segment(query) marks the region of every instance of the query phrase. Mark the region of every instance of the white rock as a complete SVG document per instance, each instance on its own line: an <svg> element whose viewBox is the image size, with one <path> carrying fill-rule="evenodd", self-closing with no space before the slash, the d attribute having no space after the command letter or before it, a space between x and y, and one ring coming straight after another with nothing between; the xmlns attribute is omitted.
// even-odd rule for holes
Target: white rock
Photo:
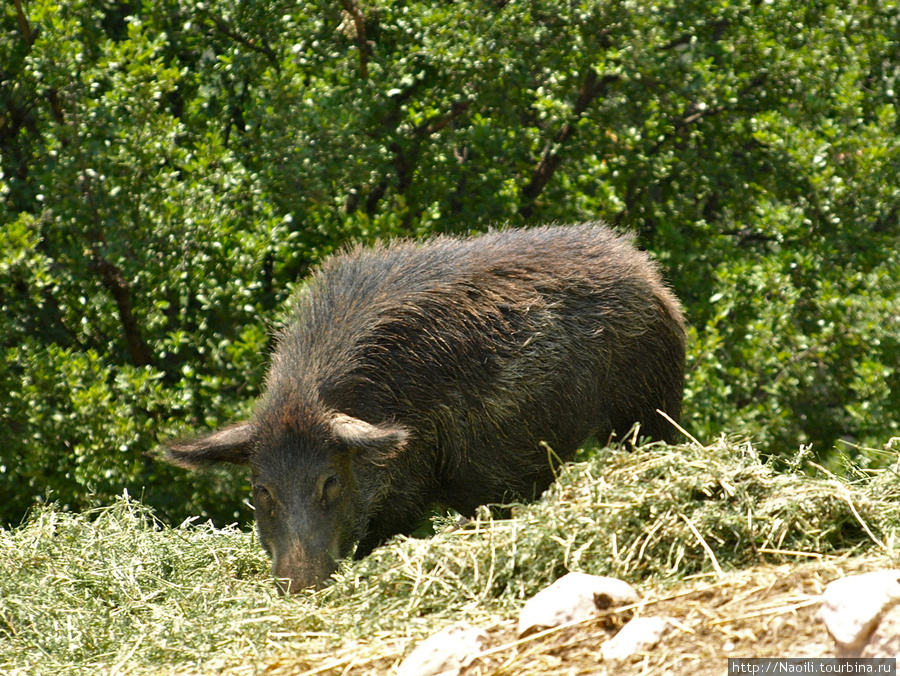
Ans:
<svg viewBox="0 0 900 676"><path fill-rule="evenodd" d="M824 591L819 616L836 642L840 653L858 653L862 648L885 612L900 601L900 570L886 570L843 578L831 582Z"/></svg>
<svg viewBox="0 0 900 676"><path fill-rule="evenodd" d="M602 656L605 661L622 661L630 658L638 653L652 649L673 626L668 619L661 617L639 617L630 621L612 638L603 643L601 650Z"/></svg>
<svg viewBox="0 0 900 676"><path fill-rule="evenodd" d="M457 624L449 626L419 643L400 665L396 676L456 676L471 663L474 656L482 650L489 637L481 630L467 625Z"/></svg>
<svg viewBox="0 0 900 676"><path fill-rule="evenodd" d="M900 658L900 606L895 606L885 613L861 653L861 657L868 658Z"/></svg>
<svg viewBox="0 0 900 676"><path fill-rule="evenodd" d="M518 633L520 637L566 623L589 618L597 614L599 610L640 602L640 597L634 588L626 582L611 577L595 576L582 573L572 572L562 577L527 601L521 610L518 625Z"/></svg>

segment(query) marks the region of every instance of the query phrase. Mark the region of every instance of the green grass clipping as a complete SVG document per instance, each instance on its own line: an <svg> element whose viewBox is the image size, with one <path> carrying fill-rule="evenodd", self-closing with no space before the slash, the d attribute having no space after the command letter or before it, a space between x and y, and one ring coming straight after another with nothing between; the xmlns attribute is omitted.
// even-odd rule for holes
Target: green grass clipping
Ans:
<svg viewBox="0 0 900 676"><path fill-rule="evenodd" d="M149 509L126 495L112 505L81 514L64 513L51 506L36 510L22 527L0 531L0 674L273 674L289 659L292 673L327 673L323 665L357 663L359 673L388 672L418 640L458 620L486 626L513 619L524 600L569 570L620 577L638 586L673 586L692 576L716 576L763 563L795 562L800 557L893 552L900 515L898 466L841 479L818 466L780 471L761 459L750 443L723 438L714 444L646 445L632 451L610 448L595 450L587 460L562 468L557 481L538 503L513 506L511 518L495 519L487 508L465 527L456 528L454 515L435 517L435 536L424 539L398 537L360 562L344 562L329 588L281 597L270 579L269 564L250 529L218 528L193 521L171 528L160 523Z"/></svg>

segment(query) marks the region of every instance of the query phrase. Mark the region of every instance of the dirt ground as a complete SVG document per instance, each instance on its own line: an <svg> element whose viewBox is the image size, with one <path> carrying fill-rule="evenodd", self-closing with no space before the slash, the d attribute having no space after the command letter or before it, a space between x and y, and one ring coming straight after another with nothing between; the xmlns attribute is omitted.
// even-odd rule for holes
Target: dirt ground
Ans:
<svg viewBox="0 0 900 676"><path fill-rule="evenodd" d="M640 606L566 628L546 631L517 641L514 618L481 627L490 638L480 655L460 673L464 676L584 676L664 674L702 676L722 676L727 673L727 657L834 657L834 643L817 617L821 594L828 583L843 576L896 567L886 556L812 561L808 563L765 566L685 581L671 588L638 588L645 598ZM388 637L348 646L328 655L307 655L300 659L285 657L265 666L263 673L278 676L391 674L411 647L406 642ZM600 655L600 645L614 634L629 616L654 616L670 618L673 628L652 651L625 662L604 663Z"/></svg>

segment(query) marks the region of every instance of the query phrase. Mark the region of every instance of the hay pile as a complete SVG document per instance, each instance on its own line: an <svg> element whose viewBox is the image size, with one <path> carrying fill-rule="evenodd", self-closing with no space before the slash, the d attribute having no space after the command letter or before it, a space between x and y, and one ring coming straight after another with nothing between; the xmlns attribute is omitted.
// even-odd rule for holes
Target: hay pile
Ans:
<svg viewBox="0 0 900 676"><path fill-rule="evenodd" d="M616 576L634 583L644 595L660 602L673 595L685 605L694 589L720 587L748 566L813 560L826 567L839 557L864 554L891 559L900 518L900 482L893 468L851 483L826 474L778 473L761 461L751 445L723 440L708 447L650 445L631 452L603 448L587 461L565 468L558 481L538 504L514 507L511 519L496 520L486 511L465 529L451 529L452 516L436 520L438 535L424 540L398 538L360 562L344 564L331 588L286 599L277 595L268 575L268 563L251 533L187 523L177 528L162 527L145 507L127 498L112 506L82 516L41 510L24 527L0 533L0 674L260 673L387 673L418 639L460 619L483 626L499 647L482 661L479 673L516 673L509 654L522 655L539 643L512 649L512 623L522 602L568 570ZM541 655L557 666L516 667L522 673L553 673L566 651L555 644Z"/></svg>

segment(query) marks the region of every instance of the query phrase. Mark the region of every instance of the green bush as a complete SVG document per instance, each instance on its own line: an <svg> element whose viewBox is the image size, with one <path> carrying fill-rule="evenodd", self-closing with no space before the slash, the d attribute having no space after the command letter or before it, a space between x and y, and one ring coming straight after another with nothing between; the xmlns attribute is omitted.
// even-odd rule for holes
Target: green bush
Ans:
<svg viewBox="0 0 900 676"><path fill-rule="evenodd" d="M450 4L389 0L305 3L172 0L155 3L25 0L0 7L0 426L8 432L0 443L0 521L17 523L31 503L53 499L76 510L130 488L175 521L198 511L224 522L249 518L240 478L190 477L144 457L163 438L221 424L252 411L284 300L312 266L348 241L481 230L500 222L515 226L599 218L635 233L662 263L692 322L685 426L706 440L726 431L745 431L768 453L787 454L808 443L823 462L835 459L835 445L868 464L885 462L872 451L900 432L900 302L897 81L900 64L898 8L890 2L615 2L611 0L464 0Z"/></svg>

